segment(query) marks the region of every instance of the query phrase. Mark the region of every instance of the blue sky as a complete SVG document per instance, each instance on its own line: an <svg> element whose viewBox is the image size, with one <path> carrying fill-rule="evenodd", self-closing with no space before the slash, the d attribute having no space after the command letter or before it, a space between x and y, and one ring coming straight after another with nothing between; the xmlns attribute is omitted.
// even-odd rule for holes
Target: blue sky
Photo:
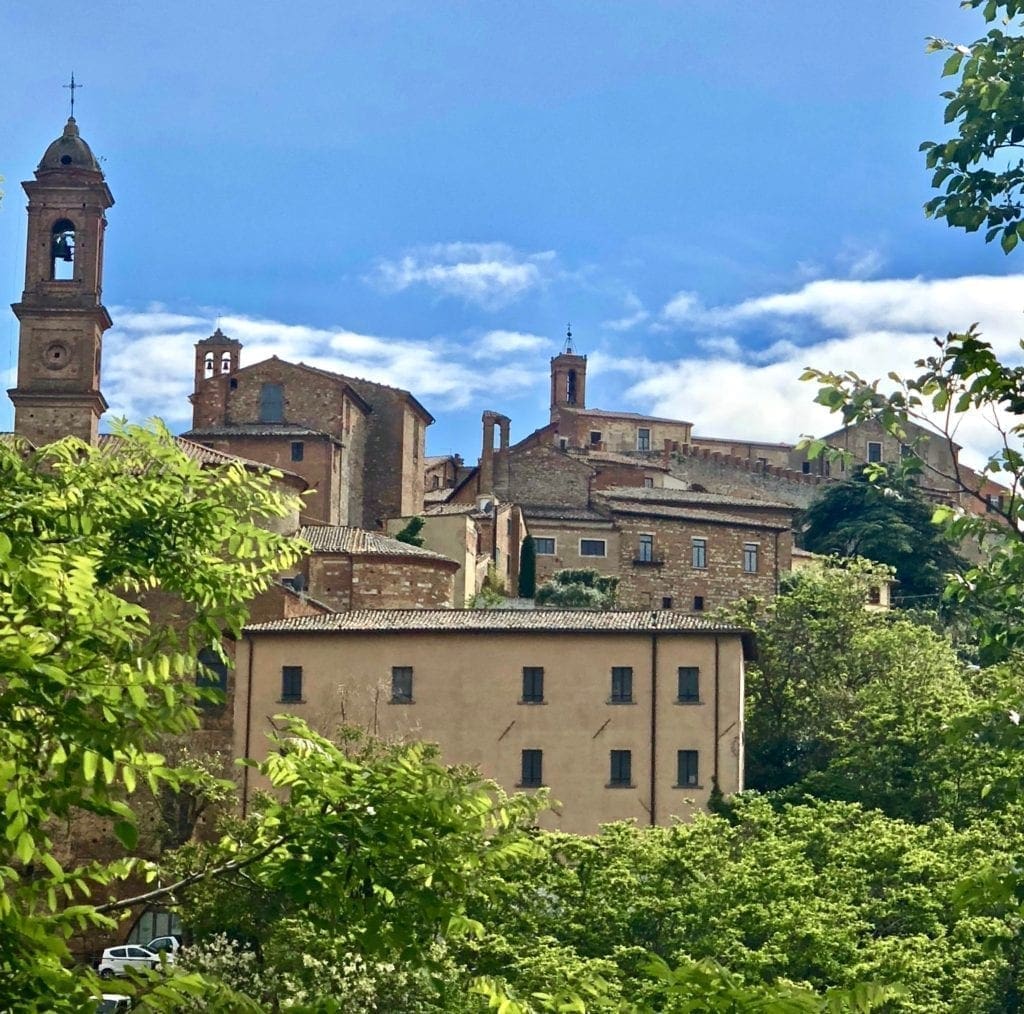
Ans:
<svg viewBox="0 0 1024 1014"><path fill-rule="evenodd" d="M275 353L410 388L436 416L427 451L478 456L480 411L494 408L512 416L514 440L547 421L547 366L571 319L578 349L590 357L588 400L594 406L680 416L706 435L786 440L833 427L796 376L808 364L876 375L926 354L930 335L977 322L1008 356L1021 332L1024 283L1013 257L922 216L930 190L918 143L943 137L940 58L923 53L928 34L970 41L984 33L980 17L949 0L735 3L724 0L513 0L316 3L133 3L98 0L60 9L13 3L0 8L0 167L7 196L0 207L0 282L5 303L18 299L23 281L24 201L19 187L66 119L68 75L81 82L76 111L82 134L100 157L117 203L109 214L104 300L116 319L105 346L103 388L115 414L164 416L176 431L188 427L193 343L217 325L245 342L244 363ZM18 326L8 313L0 324L0 371L12 381ZM977 451L989 439L981 425L960 434ZM0 429L11 428L11 409L0 404Z"/></svg>

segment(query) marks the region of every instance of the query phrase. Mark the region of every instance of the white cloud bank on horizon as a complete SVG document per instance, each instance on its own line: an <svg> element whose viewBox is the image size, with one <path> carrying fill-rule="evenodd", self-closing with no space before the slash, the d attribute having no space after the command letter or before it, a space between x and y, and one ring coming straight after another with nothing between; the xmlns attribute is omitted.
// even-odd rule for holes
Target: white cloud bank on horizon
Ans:
<svg viewBox="0 0 1024 1014"><path fill-rule="evenodd" d="M422 285L435 291L438 295L458 298L486 309L498 309L511 303L530 290L545 285L556 256L554 251L523 254L504 242L484 243L456 242L413 248L395 260L382 259L377 263L375 272L366 279L387 292L401 292L413 286Z"/></svg>
<svg viewBox="0 0 1024 1014"><path fill-rule="evenodd" d="M446 340L409 340L362 334L341 328L327 329L227 314L207 317L173 314L159 306L149 311L129 311L115 307L110 311L117 324L104 338L102 389L111 407L106 418L125 417L135 421L158 414L175 430L189 427L192 412L188 397L194 389L194 342L210 335L216 326L243 343L242 366L251 365L272 356L406 389L425 402L441 402L448 408L461 408L497 389L513 394L547 386L547 356L539 355L536 363L521 364L522 349L538 350L551 342L539 336L509 331L490 331L462 345ZM486 371L471 363L473 350L489 359ZM193 327L172 326L188 321Z"/></svg>
<svg viewBox="0 0 1024 1014"><path fill-rule="evenodd" d="M806 366L837 372L852 370L870 381L891 372L915 375L914 361L934 352L933 336L979 323L983 336L1005 362L1021 363L1020 337L1024 334L1024 275L970 276L949 279L815 280L793 292L768 294L729 306L706 308L694 292L680 292L667 301L661 313L661 325L690 332L700 353L665 362L646 359L622 361L603 354L591 358L594 373L622 372L632 380L624 395L634 409L691 420L698 435L792 442L804 434L823 434L839 428L839 418L813 402L817 385L798 380ZM963 420L957 434L968 463L979 465L998 442L990 422L976 417Z"/></svg>

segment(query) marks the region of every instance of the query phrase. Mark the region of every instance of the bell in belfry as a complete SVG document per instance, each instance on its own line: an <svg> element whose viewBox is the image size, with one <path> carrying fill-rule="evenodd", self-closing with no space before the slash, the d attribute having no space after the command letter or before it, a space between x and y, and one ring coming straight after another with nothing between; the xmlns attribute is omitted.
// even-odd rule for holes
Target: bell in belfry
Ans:
<svg viewBox="0 0 1024 1014"><path fill-rule="evenodd" d="M67 233L61 233L54 237L52 254L53 258L69 262L74 261L72 240Z"/></svg>

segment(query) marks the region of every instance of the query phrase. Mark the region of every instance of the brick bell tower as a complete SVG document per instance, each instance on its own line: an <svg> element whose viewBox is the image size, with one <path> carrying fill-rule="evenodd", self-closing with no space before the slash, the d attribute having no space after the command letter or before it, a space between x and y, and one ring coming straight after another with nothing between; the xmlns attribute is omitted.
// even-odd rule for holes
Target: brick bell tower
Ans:
<svg viewBox="0 0 1024 1014"><path fill-rule="evenodd" d="M105 211L115 203L99 165L71 117L61 136L48 147L35 173L35 180L22 183L28 198L28 228L25 289L20 302L11 306L20 323L17 386L8 392L15 407L15 431L38 447L71 434L93 444L97 439L99 418L108 406L99 388L102 335L113 323L101 300Z"/></svg>
<svg viewBox="0 0 1024 1014"><path fill-rule="evenodd" d="M570 324L567 328L565 345L562 352L551 359L551 422L558 421L560 408L585 408L585 393L587 358L576 353Z"/></svg>

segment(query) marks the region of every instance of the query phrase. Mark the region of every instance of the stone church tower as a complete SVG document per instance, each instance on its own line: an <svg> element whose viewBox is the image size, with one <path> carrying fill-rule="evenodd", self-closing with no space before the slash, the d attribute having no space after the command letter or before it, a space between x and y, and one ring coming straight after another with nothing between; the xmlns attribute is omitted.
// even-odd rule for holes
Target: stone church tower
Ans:
<svg viewBox="0 0 1024 1014"><path fill-rule="evenodd" d="M99 388L102 335L113 323L101 300L105 211L115 203L96 158L79 133L75 118L69 118L62 135L47 148L32 180L22 184L28 196L28 237L25 286L21 301L11 307L20 322L19 356L17 386L8 392L15 407L15 431L38 447L70 434L95 444L99 419L108 406Z"/></svg>

